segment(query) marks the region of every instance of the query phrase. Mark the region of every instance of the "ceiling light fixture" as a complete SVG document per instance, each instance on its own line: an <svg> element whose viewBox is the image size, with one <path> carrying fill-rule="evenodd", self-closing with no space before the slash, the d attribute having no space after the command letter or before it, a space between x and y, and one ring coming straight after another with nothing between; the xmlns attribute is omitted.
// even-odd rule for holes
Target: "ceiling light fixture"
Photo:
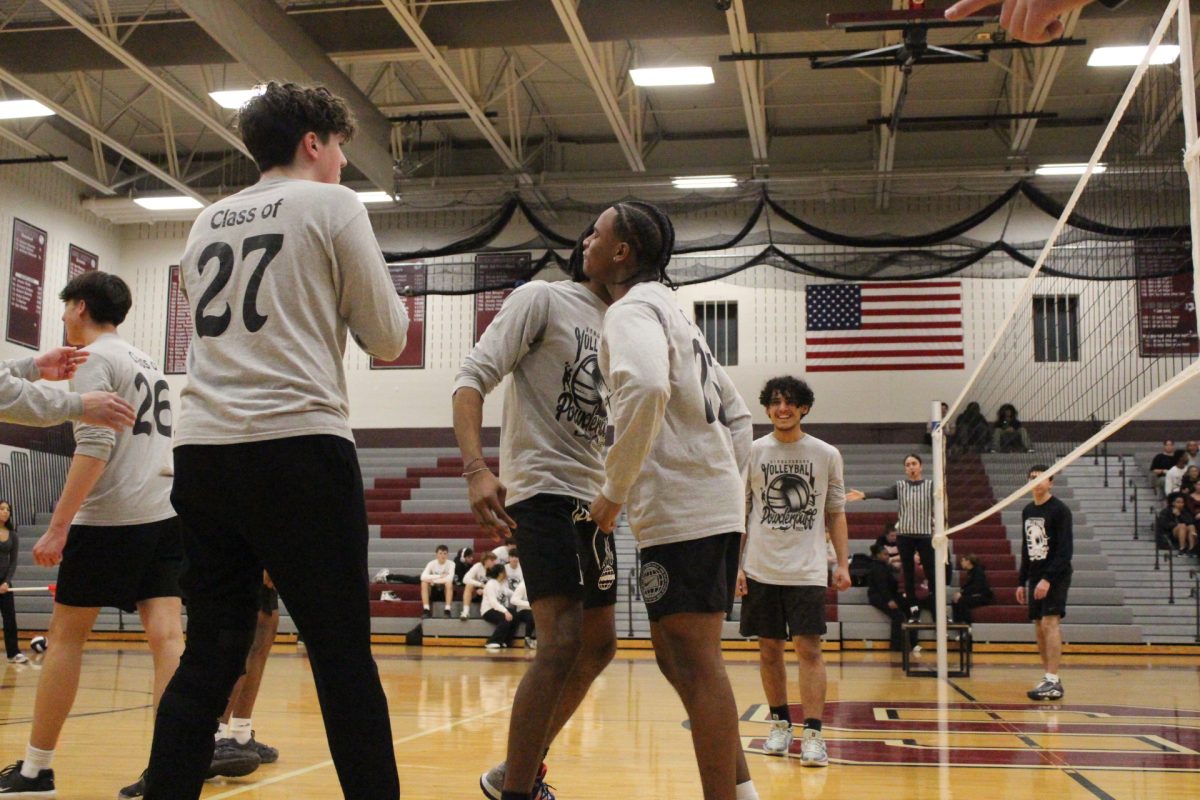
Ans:
<svg viewBox="0 0 1200 800"><path fill-rule="evenodd" d="M1041 176L1075 176L1082 175L1086 170L1088 165L1085 163L1061 163L1059 164L1045 164L1040 166L1035 169L1035 174ZM1093 174L1099 174L1106 171L1106 165L1102 163L1098 163L1093 170Z"/></svg>
<svg viewBox="0 0 1200 800"><path fill-rule="evenodd" d="M358 191L357 195L361 202L365 204L380 204L393 202L393 197L386 192L382 191Z"/></svg>
<svg viewBox="0 0 1200 800"><path fill-rule="evenodd" d="M683 67L639 68L630 70L630 75L635 85L642 87L702 85L713 84L715 80L712 68L707 66L685 66Z"/></svg>
<svg viewBox="0 0 1200 800"><path fill-rule="evenodd" d="M134 198L134 203L148 210L155 211L165 211L199 209L204 207L202 203L190 196L178 195L171 196L149 196Z"/></svg>
<svg viewBox="0 0 1200 800"><path fill-rule="evenodd" d="M1098 47L1091 54L1088 61L1088 66L1095 67L1126 67L1139 65L1145 57L1147 46L1143 45ZM1149 63L1153 65L1165 65L1174 63L1179 57L1179 45L1160 44L1152 54Z"/></svg>
<svg viewBox="0 0 1200 800"><path fill-rule="evenodd" d="M209 92L209 95L220 107L231 110L238 110L247 102L254 97L260 95L263 90L262 86L257 88L240 90L226 90Z"/></svg>
<svg viewBox="0 0 1200 800"><path fill-rule="evenodd" d="M672 183L676 189L704 189L727 188L737 188L738 180L732 175L709 175L707 176L684 176L673 178Z"/></svg>
<svg viewBox="0 0 1200 800"><path fill-rule="evenodd" d="M34 100L12 100L8 101L0 101L0 119L13 119L52 116L55 112L41 103Z"/></svg>

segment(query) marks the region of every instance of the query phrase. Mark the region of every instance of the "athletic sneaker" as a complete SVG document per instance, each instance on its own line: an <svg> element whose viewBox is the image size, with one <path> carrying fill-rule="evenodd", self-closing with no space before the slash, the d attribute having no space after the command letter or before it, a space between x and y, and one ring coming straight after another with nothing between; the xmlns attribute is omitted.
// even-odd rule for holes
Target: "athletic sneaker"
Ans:
<svg viewBox="0 0 1200 800"><path fill-rule="evenodd" d="M802 736L801 765L807 767L824 767L828 766L827 748L821 732L812 728L804 728Z"/></svg>
<svg viewBox="0 0 1200 800"><path fill-rule="evenodd" d="M459 616L460 620L465 621L469 619L469 608L464 606Z"/></svg>
<svg viewBox="0 0 1200 800"><path fill-rule="evenodd" d="M29 663L29 659L22 653L19 653L14 656L8 658L8 663L19 664L25 664Z"/></svg>
<svg viewBox="0 0 1200 800"><path fill-rule="evenodd" d="M452 614L452 610L450 604L444 604L444 613L445 617L449 618Z"/></svg>
<svg viewBox="0 0 1200 800"><path fill-rule="evenodd" d="M919 623L920 619L920 610L919 606L910 606L908 613L907 622L912 623Z"/></svg>
<svg viewBox="0 0 1200 800"><path fill-rule="evenodd" d="M267 745L257 741L252 730L250 740L244 745L238 745L243 747L247 747L255 751L259 756L262 764L271 764L278 761L279 755L278 749Z"/></svg>
<svg viewBox="0 0 1200 800"><path fill-rule="evenodd" d="M1061 681L1057 682L1053 682L1043 679L1035 688L1027 692L1027 697L1033 700L1054 700L1061 699L1064 694L1064 690Z"/></svg>
<svg viewBox="0 0 1200 800"><path fill-rule="evenodd" d="M390 572L387 568L382 568L373 576L373 582L378 583L387 583Z"/></svg>
<svg viewBox="0 0 1200 800"><path fill-rule="evenodd" d="M480 777L480 787L486 797L496 800L501 800L503 787L506 774L506 762L501 762ZM543 781L547 771L546 763L542 763L539 767L532 794L533 800L554 800L554 796Z"/></svg>
<svg viewBox="0 0 1200 800"><path fill-rule="evenodd" d="M395 592L391 590L383 590L380 595L380 600L384 602L401 602L401 598L397 596Z"/></svg>
<svg viewBox="0 0 1200 800"><path fill-rule="evenodd" d="M210 778L219 776L228 777L239 777L247 775L258 769L262 761L257 751L244 745L239 745L233 738L223 738L216 741L213 757L206 777Z"/></svg>
<svg viewBox="0 0 1200 800"><path fill-rule="evenodd" d="M139 798L144 796L146 789L145 785L146 769L136 782L121 789L118 794L118 800L127 800L130 798Z"/></svg>
<svg viewBox="0 0 1200 800"><path fill-rule="evenodd" d="M495 651L501 649L502 645L499 643L489 642L484 645L487 650L491 651Z"/></svg>
<svg viewBox="0 0 1200 800"><path fill-rule="evenodd" d="M29 779L22 775L20 771L23 761L18 761L0 771L0 795L15 797L55 797L54 769L41 769L36 779Z"/></svg>
<svg viewBox="0 0 1200 800"><path fill-rule="evenodd" d="M773 719L770 731L762 747L763 751L769 754L776 754L781 755L786 754L789 750L794 738L794 732L792 724L786 720Z"/></svg>

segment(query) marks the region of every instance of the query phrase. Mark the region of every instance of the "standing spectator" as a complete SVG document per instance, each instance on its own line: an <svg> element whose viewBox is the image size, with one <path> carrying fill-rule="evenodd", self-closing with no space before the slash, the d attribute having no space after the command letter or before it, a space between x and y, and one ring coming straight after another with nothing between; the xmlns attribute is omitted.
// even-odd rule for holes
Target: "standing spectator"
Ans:
<svg viewBox="0 0 1200 800"><path fill-rule="evenodd" d="M1022 510L1023 533L1021 563L1016 599L1019 604L1028 603L1029 615L1035 626L1040 657L1045 671L1044 679L1026 695L1033 700L1055 700L1063 698L1064 692L1058 673L1062 652L1061 620L1065 615L1072 574L1073 538L1072 513L1065 503L1052 495L1053 476L1034 484L1032 491L1033 501ZM1028 478L1033 481L1048 468L1044 464L1030 467Z"/></svg>
<svg viewBox="0 0 1200 800"><path fill-rule="evenodd" d="M489 579L484 589L481 607L481 617L496 626L485 644L486 649L494 650L509 646L512 637L514 616L508 606L508 593L506 575L504 565L495 563L487 575Z"/></svg>
<svg viewBox="0 0 1200 800"><path fill-rule="evenodd" d="M1160 497L1165 497L1164 487L1166 472L1175 466L1177 459L1177 455L1173 440L1164 440L1162 452L1155 454L1150 466L1150 472L1153 478Z"/></svg>
<svg viewBox="0 0 1200 800"><path fill-rule="evenodd" d="M1019 419L1017 409L1010 402L1001 406L997 413L997 419L992 432L991 450L995 452L1033 452L1032 446L1028 432Z"/></svg>
<svg viewBox="0 0 1200 800"><path fill-rule="evenodd" d="M464 577L475 563L475 554L472 547L468 546L460 549L455 555L453 560L455 567L455 585L460 587L464 585L463 582Z"/></svg>
<svg viewBox="0 0 1200 800"><path fill-rule="evenodd" d="M905 477L887 487L867 492L852 490L846 493L847 502L867 499L897 500L899 509L897 527L899 548L904 576L904 589L909 621L918 622L920 615L920 604L917 593L915 556L919 553L921 563L931 590L934 580L932 566L937 563L932 541L934 500L932 480L923 478L923 464L919 455L910 452L904 459ZM950 580L950 567L947 563L947 585Z"/></svg>
<svg viewBox="0 0 1200 800"><path fill-rule="evenodd" d="M1180 491L1183 479L1188 467L1188 456L1186 451L1180 451L1176 454L1174 466L1167 470L1164 476L1164 494L1168 497Z"/></svg>
<svg viewBox="0 0 1200 800"><path fill-rule="evenodd" d="M420 577L424 618L431 618L431 600L440 596L444 603L444 615L448 617L451 615L455 569L454 563L448 560L448 546L438 545L435 552L435 559L427 563Z"/></svg>
<svg viewBox="0 0 1200 800"><path fill-rule="evenodd" d="M1156 531L1159 541L1175 546L1180 555L1193 555L1197 553L1197 533L1195 517L1187 510L1185 497L1181 492L1168 495L1166 508L1159 512L1156 518Z"/></svg>
<svg viewBox="0 0 1200 800"><path fill-rule="evenodd" d="M971 554L960 557L960 588L952 597L952 620L959 623L972 624L972 609L991 604L994 600L993 592L988 583L984 566L977 555Z"/></svg>
<svg viewBox="0 0 1200 800"><path fill-rule="evenodd" d="M514 636L518 626L524 624L524 637L526 646L532 649L536 649L536 631L535 620L527 594L526 584L522 579L513 592L510 600L514 616L513 625Z"/></svg>
<svg viewBox="0 0 1200 800"><path fill-rule="evenodd" d="M948 439L951 451L955 453L981 453L988 448L991 442L991 427L986 418L982 413L979 403L973 401L959 414L954 423L953 436Z"/></svg>
<svg viewBox="0 0 1200 800"><path fill-rule="evenodd" d="M488 574L497 561L495 554L487 551L480 560L473 564L463 578L463 603L460 618L464 620L469 619L471 603L480 601L488 579Z"/></svg>
<svg viewBox="0 0 1200 800"><path fill-rule="evenodd" d="M871 568L867 578L868 600L871 605L885 614L890 619L890 648L894 651L900 651L902 647L902 625L907 617L904 607L904 600L900 594L898 585L894 572L889 565L887 555L882 546L877 543L870 546Z"/></svg>
<svg viewBox="0 0 1200 800"><path fill-rule="evenodd" d="M5 645L8 662L21 664L28 663L28 658L19 650L18 633L13 595L10 591L19 553L19 541L15 531L17 526L12 514L12 508L9 501L3 499L0 503L0 577L0 615L3 619Z"/></svg>

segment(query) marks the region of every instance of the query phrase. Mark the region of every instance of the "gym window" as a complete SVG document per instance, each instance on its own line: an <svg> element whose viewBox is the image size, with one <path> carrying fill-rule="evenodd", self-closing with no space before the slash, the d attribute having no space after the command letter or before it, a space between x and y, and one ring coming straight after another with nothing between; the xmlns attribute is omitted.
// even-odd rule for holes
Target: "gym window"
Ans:
<svg viewBox="0 0 1200 800"><path fill-rule="evenodd" d="M1046 295L1033 297L1033 327L1035 362L1079 362L1078 314L1078 295Z"/></svg>
<svg viewBox="0 0 1200 800"><path fill-rule="evenodd" d="M718 301L714 302L698 302L694 304L695 323L704 334L707 344L717 362L724 366L735 366L738 362L738 332L737 303L732 301Z"/></svg>

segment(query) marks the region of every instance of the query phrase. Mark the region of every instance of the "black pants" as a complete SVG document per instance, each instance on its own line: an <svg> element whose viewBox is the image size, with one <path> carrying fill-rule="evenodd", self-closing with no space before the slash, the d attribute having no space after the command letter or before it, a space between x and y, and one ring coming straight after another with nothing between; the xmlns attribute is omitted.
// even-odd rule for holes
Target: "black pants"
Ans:
<svg viewBox="0 0 1200 800"><path fill-rule="evenodd" d="M536 631L534 615L531 609L525 609L514 612L513 632L515 633L519 625L524 625L524 636L530 638L536 637Z"/></svg>
<svg viewBox="0 0 1200 800"><path fill-rule="evenodd" d="M890 618L890 646L893 651L901 651L902 625L907 619L907 611L901 607L891 608L885 605L872 605ZM908 647L911 648L917 641L916 633L910 633Z"/></svg>
<svg viewBox="0 0 1200 800"><path fill-rule="evenodd" d="M8 658L12 658L20 652L18 640L18 628L16 620L14 601L14 594L7 592L0 595L0 615L3 619L5 647Z"/></svg>
<svg viewBox="0 0 1200 800"><path fill-rule="evenodd" d="M508 646L512 639L517 619L514 615L512 620L507 619L504 614L494 609L491 609L483 613L482 618L496 626L486 642Z"/></svg>
<svg viewBox="0 0 1200 800"><path fill-rule="evenodd" d="M368 531L362 480L353 443L336 436L310 436L222 446L183 445L175 450L175 477L172 501L181 518L188 568L183 581L188 613L187 644L177 671L165 690L157 713L145 800L194 800L199 797L213 753L215 730L236 679L241 675L255 629L263 568L268 571L306 644L332 756L344 796L352 800L397 800L399 787L386 700L371 651L367 561Z"/></svg>
<svg viewBox="0 0 1200 800"><path fill-rule="evenodd" d="M991 602L980 597L963 597L957 602L952 603L952 621L957 623L972 624L972 609L988 605Z"/></svg>
<svg viewBox="0 0 1200 800"><path fill-rule="evenodd" d="M937 562L931 536L899 535L897 541L903 570L905 599L911 607L919 605L916 590L916 578L914 554L919 553L924 573L929 584L929 595L933 598L935 576L933 565ZM946 564L946 586L951 587L951 572L949 564Z"/></svg>

